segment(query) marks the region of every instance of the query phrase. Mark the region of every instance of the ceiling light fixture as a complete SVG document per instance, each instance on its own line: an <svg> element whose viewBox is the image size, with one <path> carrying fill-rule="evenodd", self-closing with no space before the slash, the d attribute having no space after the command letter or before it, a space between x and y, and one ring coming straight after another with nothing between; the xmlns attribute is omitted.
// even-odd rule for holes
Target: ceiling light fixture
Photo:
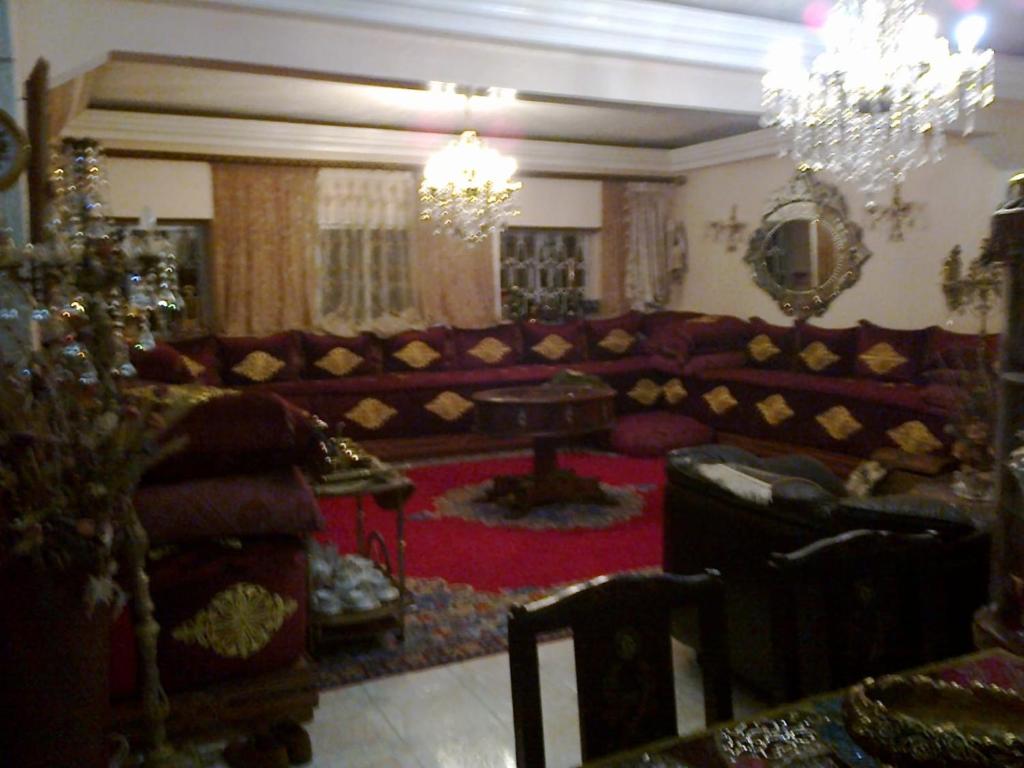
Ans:
<svg viewBox="0 0 1024 768"><path fill-rule="evenodd" d="M976 111L994 99L992 50L974 50L985 31L985 18L976 15L965 18L955 32L959 51L953 54L946 39L937 36L937 22L922 13L923 0L837 0L822 30L826 50L815 59L809 72L804 68L801 47L788 42L773 56L762 82L764 114L761 125L777 128L795 161L816 170L826 170L871 192L904 180L908 170L941 158L947 131L962 117L966 134L972 130Z"/></svg>
<svg viewBox="0 0 1024 768"><path fill-rule="evenodd" d="M421 220L435 223L435 234L445 234L472 243L480 242L491 234L504 228L509 218L518 214L512 203L512 197L523 185L513 178L518 166L516 160L486 146L473 130L466 130L457 138L428 159L420 187L420 200L423 205ZM509 91L505 89L489 89L498 92L485 98L510 99ZM468 116L470 96L466 96L466 111Z"/></svg>

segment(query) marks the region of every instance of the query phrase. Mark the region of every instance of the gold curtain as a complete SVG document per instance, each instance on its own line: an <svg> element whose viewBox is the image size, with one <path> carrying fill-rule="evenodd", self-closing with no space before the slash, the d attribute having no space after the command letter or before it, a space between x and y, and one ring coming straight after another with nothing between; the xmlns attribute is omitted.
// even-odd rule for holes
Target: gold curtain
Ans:
<svg viewBox="0 0 1024 768"><path fill-rule="evenodd" d="M316 297L315 243L317 231L316 168L228 163L213 163L214 218L212 230L212 280L215 330L230 335L262 335L295 328L312 328L315 319Z"/></svg>
<svg viewBox="0 0 1024 768"><path fill-rule="evenodd" d="M602 185L601 273L601 286L600 313L605 316L613 316L626 312L629 308L626 293L627 238L628 232L626 217L626 181L604 181Z"/></svg>
<svg viewBox="0 0 1024 768"><path fill-rule="evenodd" d="M499 322L500 313L497 307L496 276L493 236L476 245L469 245L446 235L434 235L432 223L418 221L414 226L412 277L421 315L428 324L444 324L464 328L483 328Z"/></svg>

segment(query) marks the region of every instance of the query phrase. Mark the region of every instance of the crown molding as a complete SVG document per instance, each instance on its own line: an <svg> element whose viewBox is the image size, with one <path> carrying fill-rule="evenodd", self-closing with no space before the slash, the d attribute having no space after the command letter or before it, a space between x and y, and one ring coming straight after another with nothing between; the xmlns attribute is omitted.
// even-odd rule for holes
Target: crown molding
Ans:
<svg viewBox="0 0 1024 768"><path fill-rule="evenodd" d="M521 44L750 70L763 70L766 57L781 38L801 42L809 59L822 49L815 34L799 24L647 0L605 0L599 4L588 0L509 0L499 3L483 3L476 0L247 0L188 0L189 5L317 19L330 22L349 22ZM151 0L160 3L180 6L183 0Z"/></svg>
<svg viewBox="0 0 1024 768"><path fill-rule="evenodd" d="M731 137L675 149L669 151L671 169L675 173L680 174L691 170L761 157L779 155L784 149L774 129L762 129Z"/></svg>
<svg viewBox="0 0 1024 768"><path fill-rule="evenodd" d="M77 116L63 131L63 136L92 136L110 150L218 157L236 157L407 166L422 166L429 156L454 137L446 134L254 120L89 109ZM585 174L604 176L672 178L675 173L666 161L669 150L543 141L485 138L490 146L515 157L524 173Z"/></svg>

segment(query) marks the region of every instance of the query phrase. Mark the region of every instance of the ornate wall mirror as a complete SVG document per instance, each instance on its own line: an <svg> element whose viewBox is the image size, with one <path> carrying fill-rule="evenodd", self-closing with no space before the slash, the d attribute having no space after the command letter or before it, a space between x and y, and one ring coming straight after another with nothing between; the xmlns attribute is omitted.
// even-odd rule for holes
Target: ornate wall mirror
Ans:
<svg viewBox="0 0 1024 768"><path fill-rule="evenodd" d="M803 169L773 200L759 227L751 238L745 259L752 267L755 282L775 299L785 314L802 317L823 315L832 300L858 280L862 264L872 255L863 243L861 227L848 220L845 200L835 187L820 181L809 171Z"/></svg>

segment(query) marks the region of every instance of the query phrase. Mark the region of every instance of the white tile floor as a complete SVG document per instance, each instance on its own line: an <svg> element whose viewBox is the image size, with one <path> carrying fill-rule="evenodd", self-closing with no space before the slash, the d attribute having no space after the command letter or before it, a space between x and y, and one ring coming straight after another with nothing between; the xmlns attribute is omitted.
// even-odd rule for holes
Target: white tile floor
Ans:
<svg viewBox="0 0 1024 768"><path fill-rule="evenodd" d="M508 656L500 654L338 689L322 694L314 721L308 726L313 742L316 768L515 768ZM555 768L579 765L580 757L572 641L568 639L541 645L540 653L545 739L548 765ZM699 669L689 648L675 644L676 686L680 733L702 729L704 718ZM751 714L762 707L752 698L737 692L734 698L737 717Z"/></svg>

